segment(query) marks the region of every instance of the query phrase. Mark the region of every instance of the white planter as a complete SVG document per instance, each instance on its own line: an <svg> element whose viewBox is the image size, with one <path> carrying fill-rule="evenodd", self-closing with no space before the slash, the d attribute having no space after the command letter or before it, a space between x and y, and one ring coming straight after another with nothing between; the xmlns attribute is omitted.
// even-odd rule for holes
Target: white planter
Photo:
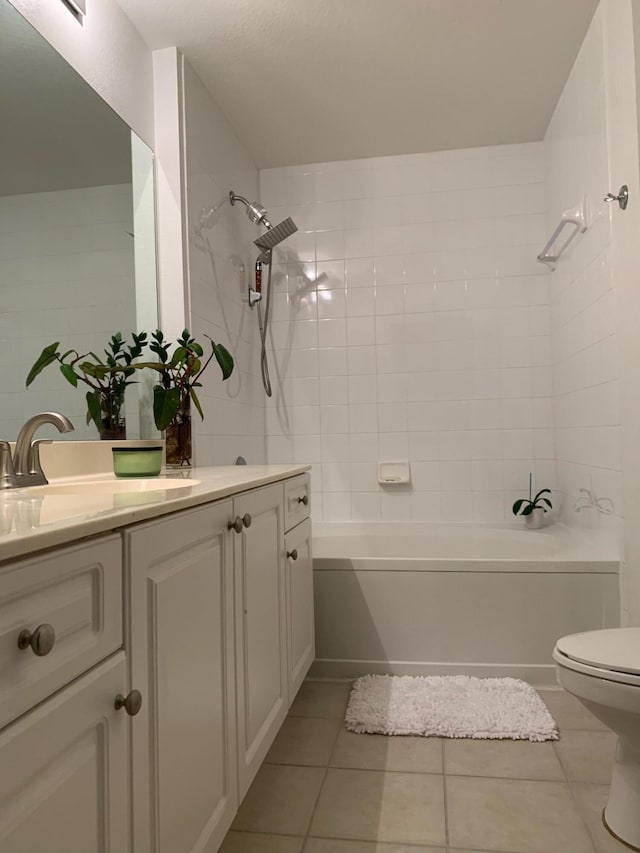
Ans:
<svg viewBox="0 0 640 853"><path fill-rule="evenodd" d="M540 529L543 525L543 521L545 512L543 508L535 508L531 513L525 516L526 525L528 529Z"/></svg>

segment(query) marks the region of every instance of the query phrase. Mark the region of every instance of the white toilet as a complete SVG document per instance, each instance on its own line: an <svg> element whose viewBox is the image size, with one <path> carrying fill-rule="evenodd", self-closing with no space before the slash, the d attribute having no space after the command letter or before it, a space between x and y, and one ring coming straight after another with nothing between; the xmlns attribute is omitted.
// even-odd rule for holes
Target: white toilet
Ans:
<svg viewBox="0 0 640 853"><path fill-rule="evenodd" d="M609 798L602 820L610 833L635 850L640 850L640 627L592 631L568 636L558 640L553 653L559 684L579 699L597 718L619 736Z"/></svg>

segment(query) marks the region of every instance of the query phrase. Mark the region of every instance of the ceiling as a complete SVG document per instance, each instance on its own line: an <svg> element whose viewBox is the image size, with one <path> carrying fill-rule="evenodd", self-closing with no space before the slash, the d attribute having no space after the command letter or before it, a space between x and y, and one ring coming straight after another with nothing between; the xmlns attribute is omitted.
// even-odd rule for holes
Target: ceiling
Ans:
<svg viewBox="0 0 640 853"><path fill-rule="evenodd" d="M0 196L131 182L130 130L127 126L92 89L7 0L0 0L0 113L2 120L0 139Z"/></svg>
<svg viewBox="0 0 640 853"><path fill-rule="evenodd" d="M118 0L151 49L175 45L181 48L260 167L265 167L538 140L542 138L598 2L595 0L265 0L142 0Z"/></svg>

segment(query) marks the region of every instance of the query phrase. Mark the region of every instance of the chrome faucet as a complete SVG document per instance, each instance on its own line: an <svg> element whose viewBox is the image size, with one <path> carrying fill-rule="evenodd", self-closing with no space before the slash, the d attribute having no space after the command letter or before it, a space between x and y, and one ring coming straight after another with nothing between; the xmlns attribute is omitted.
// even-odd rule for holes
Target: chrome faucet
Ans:
<svg viewBox="0 0 640 853"><path fill-rule="evenodd" d="M75 430L72 424L64 415L53 412L43 412L35 415L28 419L19 432L16 442L14 456L12 460L10 444L5 441L0 441L0 489L12 489L38 485L44 485L48 483L41 466L40 457L40 445L45 444L50 444L52 440L33 440L33 436L40 426L47 424L53 424L61 434Z"/></svg>

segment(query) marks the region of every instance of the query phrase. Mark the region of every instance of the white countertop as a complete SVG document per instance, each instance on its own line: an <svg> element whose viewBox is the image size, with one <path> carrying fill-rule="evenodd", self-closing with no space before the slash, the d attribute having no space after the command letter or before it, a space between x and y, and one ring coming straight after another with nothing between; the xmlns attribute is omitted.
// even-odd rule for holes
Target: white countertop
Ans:
<svg viewBox="0 0 640 853"><path fill-rule="evenodd" d="M310 466L290 465L261 465L257 466L226 466L163 471L160 476L184 482L194 481L193 485L174 489L118 493L101 492L96 494L42 494L28 488L0 492L0 561L25 556L40 550L69 543L85 537L103 533L180 510L227 497L254 488L292 477L310 470ZM85 481L118 481L113 474L86 476ZM62 479L51 480L51 485L69 482ZM81 483L84 478L74 477L73 482Z"/></svg>

